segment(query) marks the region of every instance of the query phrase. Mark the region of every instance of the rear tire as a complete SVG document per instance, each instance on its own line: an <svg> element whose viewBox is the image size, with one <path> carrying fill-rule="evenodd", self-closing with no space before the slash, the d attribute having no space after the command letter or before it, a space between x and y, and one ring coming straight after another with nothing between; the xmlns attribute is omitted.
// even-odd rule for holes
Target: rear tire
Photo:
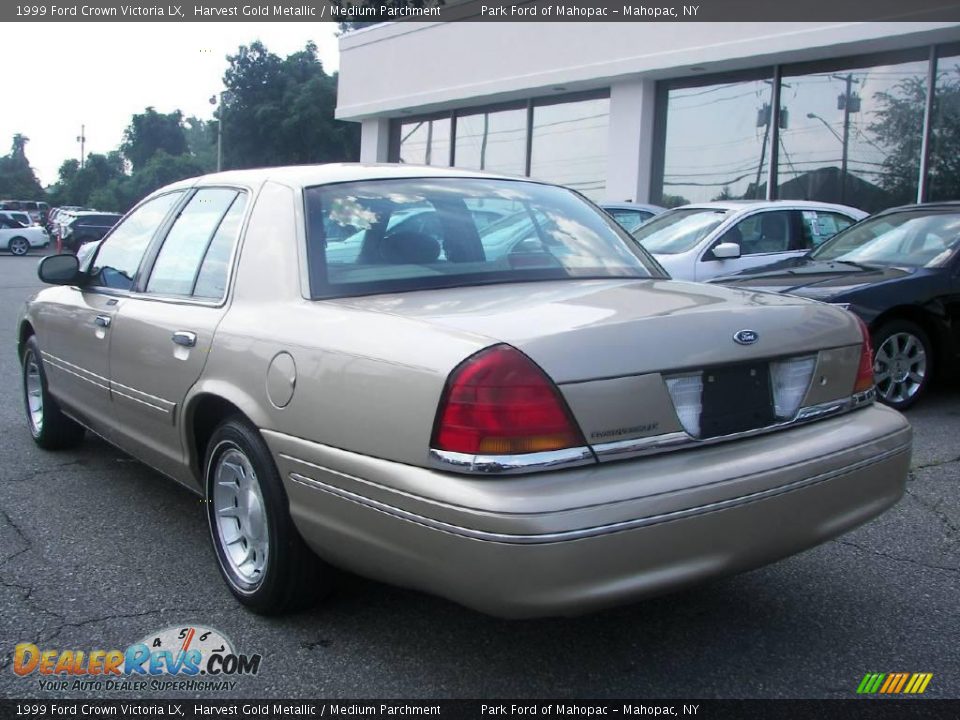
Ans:
<svg viewBox="0 0 960 720"><path fill-rule="evenodd" d="M49 450L56 450L74 447L83 440L85 431L83 427L65 415L49 392L44 368L38 343L35 336L30 336L25 344L22 360L22 380L24 404L28 426L34 441L39 447Z"/></svg>
<svg viewBox="0 0 960 720"><path fill-rule="evenodd" d="M878 400L898 410L905 410L914 404L924 395L932 377L933 367L933 347L925 331L916 323L906 320L895 320L882 326L871 336L874 352L874 371Z"/></svg>
<svg viewBox="0 0 960 720"><path fill-rule="evenodd" d="M30 244L28 240L21 236L13 237L9 242L8 249L10 253L16 256L23 256L27 255L30 249Z"/></svg>
<svg viewBox="0 0 960 720"><path fill-rule="evenodd" d="M253 611L265 615L281 614L309 607L328 591L333 571L311 552L297 531L289 514L287 497L280 476L267 446L257 429L241 418L232 417L219 424L209 441L205 461L206 506L211 539L220 572L234 596Z"/></svg>

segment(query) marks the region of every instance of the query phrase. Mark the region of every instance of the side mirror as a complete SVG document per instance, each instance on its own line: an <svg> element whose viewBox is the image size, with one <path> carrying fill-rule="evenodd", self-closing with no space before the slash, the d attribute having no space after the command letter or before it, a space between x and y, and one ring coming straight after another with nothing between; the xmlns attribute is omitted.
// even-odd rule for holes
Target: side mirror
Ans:
<svg viewBox="0 0 960 720"><path fill-rule="evenodd" d="M80 279L79 262L76 256L71 254L59 254L44 258L38 268L38 277L45 283L57 285L67 285L76 284Z"/></svg>
<svg viewBox="0 0 960 720"><path fill-rule="evenodd" d="M727 242L723 242L713 248L713 254L716 259L733 259L741 257L741 249L739 243Z"/></svg>

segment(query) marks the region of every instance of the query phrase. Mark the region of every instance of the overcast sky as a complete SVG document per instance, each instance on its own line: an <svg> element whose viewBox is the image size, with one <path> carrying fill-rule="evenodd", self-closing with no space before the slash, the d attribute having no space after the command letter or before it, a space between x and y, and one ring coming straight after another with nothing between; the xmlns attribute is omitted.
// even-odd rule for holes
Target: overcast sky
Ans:
<svg viewBox="0 0 960 720"><path fill-rule="evenodd" d="M25 152L43 185L55 182L60 164L67 158L79 158L80 148L76 139L85 124L86 152L105 153L117 148L132 115L151 105L162 113L180 109L185 116L212 117L211 95L223 89L222 76L227 66L226 55L235 53L239 46L260 38L269 50L283 57L302 48L309 39L318 45L320 59L328 73L339 68L335 23L114 23L26 23L6 26L3 43L5 96L0 116L0 155L8 153L14 133L22 133L30 139Z"/></svg>

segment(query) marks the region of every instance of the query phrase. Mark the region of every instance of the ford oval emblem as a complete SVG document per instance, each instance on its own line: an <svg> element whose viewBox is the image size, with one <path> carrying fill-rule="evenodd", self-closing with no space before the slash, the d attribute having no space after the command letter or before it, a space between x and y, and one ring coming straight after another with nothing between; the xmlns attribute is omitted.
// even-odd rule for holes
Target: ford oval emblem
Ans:
<svg viewBox="0 0 960 720"><path fill-rule="evenodd" d="M741 345L751 345L758 341L760 335L755 331L747 329L743 329L736 332L733 336L735 342Z"/></svg>

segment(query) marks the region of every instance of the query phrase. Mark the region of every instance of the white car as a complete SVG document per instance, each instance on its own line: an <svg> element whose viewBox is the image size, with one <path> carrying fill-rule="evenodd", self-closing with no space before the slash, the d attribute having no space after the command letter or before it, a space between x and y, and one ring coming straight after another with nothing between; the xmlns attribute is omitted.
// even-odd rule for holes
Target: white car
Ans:
<svg viewBox="0 0 960 720"><path fill-rule="evenodd" d="M806 201L785 201L719 201L688 205L668 211L649 220L633 232L633 237L643 245L675 279L703 281L719 276L775 262L785 258L802 255L814 249L841 230L867 216L863 211L848 206Z"/></svg>
<svg viewBox="0 0 960 720"><path fill-rule="evenodd" d="M0 250L8 250L12 255L22 256L27 254L31 249L45 247L51 242L45 229L37 225L22 227L19 222L0 216Z"/></svg>

